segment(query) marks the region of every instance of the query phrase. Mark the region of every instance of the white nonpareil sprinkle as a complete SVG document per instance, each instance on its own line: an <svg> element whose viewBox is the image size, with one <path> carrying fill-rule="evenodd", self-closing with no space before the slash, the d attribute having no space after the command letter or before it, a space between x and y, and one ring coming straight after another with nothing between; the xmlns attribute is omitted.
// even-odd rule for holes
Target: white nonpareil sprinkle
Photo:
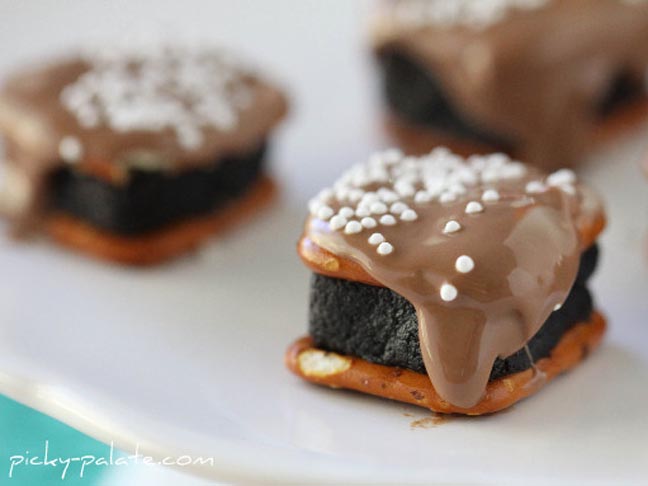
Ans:
<svg viewBox="0 0 648 486"><path fill-rule="evenodd" d="M482 204L476 201L470 201L466 206L465 210L466 214L475 214L480 213L484 211L484 208Z"/></svg>
<svg viewBox="0 0 648 486"><path fill-rule="evenodd" d="M362 200L362 202L368 204L379 201L379 196L374 192L367 192L363 195Z"/></svg>
<svg viewBox="0 0 648 486"><path fill-rule="evenodd" d="M378 225L375 219L371 217L366 217L362 218L361 223L363 227L369 229L374 228Z"/></svg>
<svg viewBox="0 0 648 486"><path fill-rule="evenodd" d="M170 129L174 132L179 144L187 150L196 150L204 143L205 129L229 131L237 127L240 112L252 103L252 92L241 68L233 63L226 54L214 49L194 49L156 45L145 48L119 47L89 52L84 60L89 64L89 69L80 75L76 81L63 89L60 96L61 103L77 120L82 127L89 129L105 126L119 133L138 131L159 132Z"/></svg>
<svg viewBox="0 0 648 486"><path fill-rule="evenodd" d="M334 214L334 212L332 208L328 206L321 206L317 211L317 217L322 220L327 220L331 218Z"/></svg>
<svg viewBox="0 0 648 486"><path fill-rule="evenodd" d="M354 202L354 203L360 200L364 194L364 191L363 191L359 189L353 189L349 191L348 196L349 201Z"/></svg>
<svg viewBox="0 0 648 486"><path fill-rule="evenodd" d="M454 233L460 231L462 227L461 226L457 221L453 220L446 222L443 231L444 234L449 234Z"/></svg>
<svg viewBox="0 0 648 486"><path fill-rule="evenodd" d="M542 193L546 191L547 187L540 181L530 181L530 182L526 184L526 188L525 189L527 193L532 194Z"/></svg>
<svg viewBox="0 0 648 486"><path fill-rule="evenodd" d="M472 258L466 255L461 255L463 256L458 257L455 263L456 270L460 273L467 273L471 272L474 268L475 264Z"/></svg>
<svg viewBox="0 0 648 486"><path fill-rule="evenodd" d="M367 207L363 206L362 207L358 207L355 212L355 215L358 217L363 218L371 215L371 213Z"/></svg>
<svg viewBox="0 0 648 486"><path fill-rule="evenodd" d="M440 195L439 200L440 202L444 204L456 201L457 197L455 193L451 192L445 192Z"/></svg>
<svg viewBox="0 0 648 486"><path fill-rule="evenodd" d="M387 255L391 254L394 250L393 246L389 243L387 242L383 242L379 244L377 249L377 253L381 255Z"/></svg>
<svg viewBox="0 0 648 486"><path fill-rule="evenodd" d="M318 195L318 199L324 203L328 203L329 202L333 199L334 195L334 191L330 188L325 188L320 191Z"/></svg>
<svg viewBox="0 0 648 486"><path fill-rule="evenodd" d="M345 229L344 230L345 234L355 234L360 233L363 229L363 227L360 222L356 221L350 221L345 225Z"/></svg>
<svg viewBox="0 0 648 486"><path fill-rule="evenodd" d="M562 304L560 303L554 306L553 310L556 311L560 310L562 308Z"/></svg>
<svg viewBox="0 0 648 486"><path fill-rule="evenodd" d="M485 191L484 192L482 196L482 201L487 202L495 202L499 201L500 197L500 195L498 191L494 189L489 189Z"/></svg>
<svg viewBox="0 0 648 486"><path fill-rule="evenodd" d="M572 170L568 169L561 169L549 175L546 180L547 185L554 187L565 185L570 185L576 183L576 175Z"/></svg>
<svg viewBox="0 0 648 486"><path fill-rule="evenodd" d="M340 215L334 215L330 220L329 224L331 229L335 231L344 228L348 222L346 218Z"/></svg>
<svg viewBox="0 0 648 486"><path fill-rule="evenodd" d="M339 209L338 214L348 219L354 216L355 212L352 208L348 207L343 207Z"/></svg>
<svg viewBox="0 0 648 486"><path fill-rule="evenodd" d="M402 180L403 181L398 181L394 184L394 188L398 194L402 197L409 197L413 196L416 192L414 186L410 183L406 181Z"/></svg>
<svg viewBox="0 0 648 486"><path fill-rule="evenodd" d="M405 203L399 201L394 203L390 206L390 212L393 214L399 215L409 208L408 207Z"/></svg>
<svg viewBox="0 0 648 486"><path fill-rule="evenodd" d="M385 188L380 188L377 193L378 193L379 198L384 202L388 204L390 204L399 199L398 195L395 192Z"/></svg>
<svg viewBox="0 0 648 486"><path fill-rule="evenodd" d="M372 245L378 245L381 243L385 241L385 237L380 233L374 233L368 238L368 243Z"/></svg>
<svg viewBox="0 0 648 486"><path fill-rule="evenodd" d="M451 184L449 188L448 187L449 192L458 196L463 195L467 193L467 190L463 184L455 183Z"/></svg>
<svg viewBox="0 0 648 486"><path fill-rule="evenodd" d="M384 203L380 202L375 202L371 203L370 208L371 213L381 215L381 214L385 214L387 211L387 207Z"/></svg>
<svg viewBox="0 0 648 486"><path fill-rule="evenodd" d="M457 298L458 294L456 287L451 284L446 283L441 286L440 291L440 296L443 301L448 302L454 301Z"/></svg>
<svg viewBox="0 0 648 486"><path fill-rule="evenodd" d="M394 216L390 215L391 214L386 214L382 216L381 216L379 222L380 220L380 224L388 226L392 226L396 224L398 222L397 221Z"/></svg>
<svg viewBox="0 0 648 486"><path fill-rule="evenodd" d="M426 191L419 191L415 194L414 201L419 204L430 202L433 198L432 194Z"/></svg>
<svg viewBox="0 0 648 486"><path fill-rule="evenodd" d="M78 162L83 155L83 147L79 139L73 136L67 136L62 138L60 142L58 147L59 155L64 162L71 163Z"/></svg>
<svg viewBox="0 0 648 486"><path fill-rule="evenodd" d="M418 219L418 215L414 210L410 209L405 209L407 210L403 211L400 217L401 220L409 222L414 221Z"/></svg>

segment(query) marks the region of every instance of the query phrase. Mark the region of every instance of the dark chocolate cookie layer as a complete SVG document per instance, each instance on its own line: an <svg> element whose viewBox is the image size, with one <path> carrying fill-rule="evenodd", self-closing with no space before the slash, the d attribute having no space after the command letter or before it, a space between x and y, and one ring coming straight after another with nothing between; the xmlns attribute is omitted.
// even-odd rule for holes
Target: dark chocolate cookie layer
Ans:
<svg viewBox="0 0 648 486"><path fill-rule="evenodd" d="M407 300L389 289L350 281L313 274L311 285L309 332L317 347L347 355L357 356L371 362L410 369L418 372L425 373L418 337L418 323L414 308ZM534 361L548 356L565 332L578 323L589 320L594 305L585 284L596 267L599 248L595 245L582 254L577 280L562 308L552 313L540 330L527 344ZM525 348L504 359L496 359L491 375L491 381L529 368L531 364Z"/></svg>
<svg viewBox="0 0 648 486"><path fill-rule="evenodd" d="M504 136L490 132L456 110L446 95L441 84L432 73L406 54L392 49L385 49L378 53L378 61L382 76L382 88L389 108L396 114L405 120L421 126L430 127L460 138L500 148L506 152L514 148L514 143ZM604 118L628 105L645 98L645 88L641 80L622 70L615 79L611 80L609 90L601 100L593 105L593 117Z"/></svg>
<svg viewBox="0 0 648 486"><path fill-rule="evenodd" d="M169 224L189 218L203 215L211 212L243 194L260 175L266 147L264 146L244 155L219 159L213 165L176 173L156 171L131 170L127 184L123 186L117 186L67 167L58 170L51 178L51 207L76 217L100 229L121 235L137 235L157 230Z"/></svg>

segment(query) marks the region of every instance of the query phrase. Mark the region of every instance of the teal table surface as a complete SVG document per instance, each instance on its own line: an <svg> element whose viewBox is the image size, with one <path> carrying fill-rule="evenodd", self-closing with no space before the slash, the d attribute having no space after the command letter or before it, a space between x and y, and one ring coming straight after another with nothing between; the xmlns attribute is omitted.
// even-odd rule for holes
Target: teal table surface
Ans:
<svg viewBox="0 0 648 486"><path fill-rule="evenodd" d="M99 442L54 419L0 395L0 485L17 486L41 486L58 485L75 486L79 485L92 486L102 483L101 478L109 474L111 450L110 446ZM113 461L125 455L121 452L112 451ZM47 465L44 461L47 450Z"/></svg>

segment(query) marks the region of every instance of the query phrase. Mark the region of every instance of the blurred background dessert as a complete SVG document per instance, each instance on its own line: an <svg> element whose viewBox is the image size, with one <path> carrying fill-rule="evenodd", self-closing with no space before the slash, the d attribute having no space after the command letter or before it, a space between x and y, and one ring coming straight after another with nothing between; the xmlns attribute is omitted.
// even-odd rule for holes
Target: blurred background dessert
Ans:
<svg viewBox="0 0 648 486"><path fill-rule="evenodd" d="M211 234L248 215L271 198L273 184L263 176L263 168L270 135L287 111L287 100L279 90L242 65L231 54L210 47L183 47L153 43L145 45L119 45L90 49L79 55L11 75L0 92L0 131L5 143L7 179L2 199L4 211L18 230L40 225L58 242L100 257L131 264L157 263L191 250Z"/></svg>
<svg viewBox="0 0 648 486"><path fill-rule="evenodd" d="M503 150L531 163L548 168L574 165L606 137L612 137L648 115L645 71L648 67L648 3L619 0L554 1L546 0L513 0L495 1L473 0L395 0L383 2L375 15L371 33L374 53L379 66L385 102L388 109L387 125L394 138L410 151L423 152L440 143L450 143L462 152Z"/></svg>

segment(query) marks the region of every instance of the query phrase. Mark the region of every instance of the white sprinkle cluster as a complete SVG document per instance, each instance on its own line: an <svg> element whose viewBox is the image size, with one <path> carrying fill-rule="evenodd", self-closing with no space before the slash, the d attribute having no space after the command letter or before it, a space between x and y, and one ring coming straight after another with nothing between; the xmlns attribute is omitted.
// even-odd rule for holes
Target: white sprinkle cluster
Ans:
<svg viewBox="0 0 648 486"><path fill-rule="evenodd" d="M394 227L400 224L412 224L420 219L418 208L437 203L446 204L455 203L481 184L494 184L500 181L519 179L527 174L524 165L502 154L494 154L486 156L475 156L465 159L444 148L439 148L422 157L406 157L399 151L394 149L372 155L366 164L358 164L350 169L331 187L323 190L308 203L312 215L323 221L327 221L330 229L352 235L380 227ZM368 241L372 244L389 243L376 251L385 256L396 250L381 233L374 233ZM465 207L466 214L477 215L487 210L480 201L469 201ZM499 202L499 193L491 188L479 193L482 200L489 203ZM463 229L459 221L447 221L443 230L444 234L455 233Z"/></svg>
<svg viewBox="0 0 648 486"><path fill-rule="evenodd" d="M545 180L534 180L527 183L525 189L528 194L540 194L548 191L552 188L556 188L570 195L576 195L576 190L575 185L577 181L575 173L569 169L561 169L545 177Z"/></svg>
<svg viewBox="0 0 648 486"><path fill-rule="evenodd" d="M493 25L503 20L511 10L532 10L541 8L548 4L551 0L399 0L392 6L391 15L400 23L409 27L418 28L432 25L440 27L466 26L478 29L483 29Z"/></svg>
<svg viewBox="0 0 648 486"><path fill-rule="evenodd" d="M90 129L106 126L118 133L135 131L158 132L169 129L174 132L180 145L187 150L196 150L203 144L205 136L204 129L230 131L237 126L240 112L252 103L252 92L244 80L244 73L222 52L215 50L176 48L164 46L155 46L147 49L106 49L88 53L86 61L90 67L77 80L62 90L60 100L64 107L74 115L83 128Z"/></svg>

